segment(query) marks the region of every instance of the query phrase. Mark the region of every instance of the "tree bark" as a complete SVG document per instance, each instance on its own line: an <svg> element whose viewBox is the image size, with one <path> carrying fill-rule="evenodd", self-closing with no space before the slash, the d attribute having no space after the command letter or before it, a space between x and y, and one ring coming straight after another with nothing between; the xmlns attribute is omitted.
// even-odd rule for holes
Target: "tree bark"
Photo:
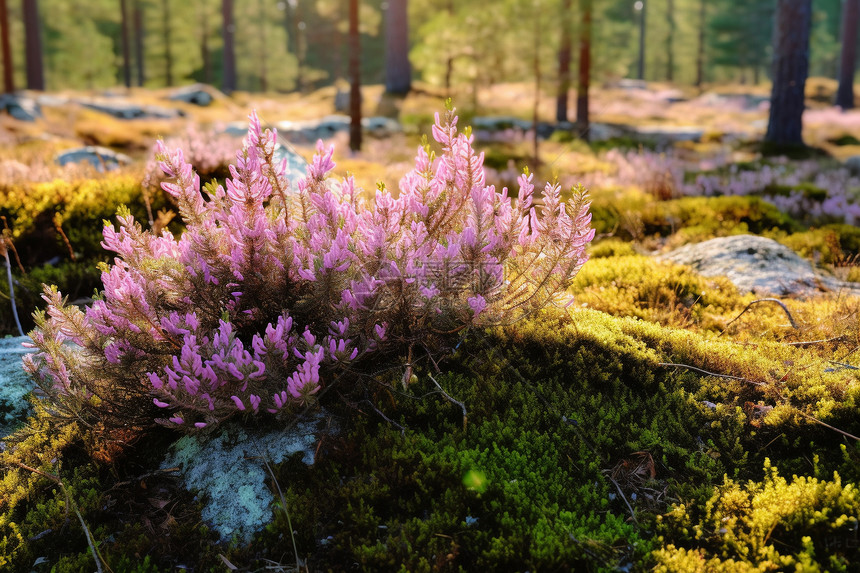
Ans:
<svg viewBox="0 0 860 573"><path fill-rule="evenodd" d="M235 48L234 47L235 25L233 19L233 0L222 0L222 24L223 46L223 66L222 89L225 93L229 94L236 90Z"/></svg>
<svg viewBox="0 0 860 573"><path fill-rule="evenodd" d="M200 17L201 39L200 47L203 70L203 82L206 84L211 84L212 80L211 57L209 47L209 7L207 1L203 0L200 6Z"/></svg>
<svg viewBox="0 0 860 573"><path fill-rule="evenodd" d="M267 20L265 10L264 0L258 0L258 16L260 48L258 55L259 64L260 86L261 92L268 92L267 66L267 49L266 30Z"/></svg>
<svg viewBox="0 0 860 573"><path fill-rule="evenodd" d="M15 89L13 72L14 72L9 30L9 24L6 0L0 0L0 50L2 50L3 79L4 93L12 93Z"/></svg>
<svg viewBox="0 0 860 573"><path fill-rule="evenodd" d="M360 151L362 143L361 112L361 78L359 20L359 0L349 0L349 41L350 45L349 62L350 86L350 138L349 143L350 149L354 152Z"/></svg>
<svg viewBox="0 0 860 573"><path fill-rule="evenodd" d="M128 13L127 0L120 0L121 24L121 37L123 60L123 71L124 83L127 89L131 87L131 73L130 50L129 34Z"/></svg>
<svg viewBox="0 0 860 573"><path fill-rule="evenodd" d="M706 30L706 0L700 0L699 11L698 44L697 48L696 69L696 75L695 86L701 91L704 81L705 32Z"/></svg>
<svg viewBox="0 0 860 573"><path fill-rule="evenodd" d="M642 0L642 7L640 13L639 47L639 55L637 71L637 76L639 80L645 80L646 35L647 11L648 0Z"/></svg>
<svg viewBox="0 0 860 573"><path fill-rule="evenodd" d="M809 45L812 13L811 0L778 0L774 38L773 84L769 121L765 142L780 146L802 146L802 116L804 108L804 92L809 66Z"/></svg>
<svg viewBox="0 0 860 573"><path fill-rule="evenodd" d="M45 87L40 20L37 0L23 0L22 4L25 35L26 68L27 88L33 90L44 91Z"/></svg>
<svg viewBox="0 0 860 573"><path fill-rule="evenodd" d="M533 165L535 173L540 165L538 130L539 124L539 112L541 81L540 50L540 42L542 29L540 15L540 8L538 7L532 14L534 18L533 72L535 80L533 107Z"/></svg>
<svg viewBox="0 0 860 573"><path fill-rule="evenodd" d="M593 0L580 0L581 26L579 49L579 62L577 92L577 126L580 137L585 141L589 140L590 125L589 106L590 73L591 61L591 47Z"/></svg>
<svg viewBox="0 0 860 573"><path fill-rule="evenodd" d="M145 84L145 75L144 71L145 67L144 38L145 31L143 24L143 15L139 0L135 0L133 12L133 21L135 41L136 62L137 70L137 85L141 87Z"/></svg>
<svg viewBox="0 0 860 573"><path fill-rule="evenodd" d="M667 16L668 30L666 40L666 65L666 79L669 83L674 81L674 37L676 24L675 21L675 9L674 0L667 0Z"/></svg>
<svg viewBox="0 0 860 573"><path fill-rule="evenodd" d="M568 122L568 102L571 79L570 69L572 56L571 19L572 0L563 0L561 11L561 31L560 46L558 54L558 90L556 100L556 120L559 122Z"/></svg>
<svg viewBox="0 0 860 573"><path fill-rule="evenodd" d="M860 16L860 0L843 0L842 15L841 52L839 78L839 85L835 104L845 110L854 109L854 78L856 66L856 51L858 28L858 16Z"/></svg>
<svg viewBox="0 0 860 573"><path fill-rule="evenodd" d="M389 0L386 21L386 91L393 94L407 94L411 89L411 67L408 54L409 49L408 28L408 0Z"/></svg>
<svg viewBox="0 0 860 573"><path fill-rule="evenodd" d="M162 0L163 34L164 49L165 81L168 87L173 86L173 66L172 49L171 26L170 0Z"/></svg>

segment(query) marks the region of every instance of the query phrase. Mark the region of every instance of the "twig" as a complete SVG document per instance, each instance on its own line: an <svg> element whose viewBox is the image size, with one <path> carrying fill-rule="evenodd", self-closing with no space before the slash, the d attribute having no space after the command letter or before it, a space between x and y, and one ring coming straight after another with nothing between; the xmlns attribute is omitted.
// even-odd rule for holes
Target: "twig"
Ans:
<svg viewBox="0 0 860 573"><path fill-rule="evenodd" d="M633 509L619 485L611 476L607 475L607 477L615 486L620 495L627 506L633 520L636 525L639 526L638 521L635 516L635 513Z"/></svg>
<svg viewBox="0 0 860 573"><path fill-rule="evenodd" d="M674 363L659 363L656 365L663 367L677 367L684 368L698 372L705 375L729 379L745 382L757 386L762 386L763 383L753 381L746 378L712 372L696 367L690 365Z"/></svg>
<svg viewBox="0 0 860 573"><path fill-rule="evenodd" d="M736 321L755 304L765 302L772 302L778 304L786 314L792 327L795 329L799 328L793 317L785 304L777 298L763 298L762 299L758 299L751 302L733 319L727 324L719 336L721 336L728 328L732 324Z"/></svg>
<svg viewBox="0 0 860 573"><path fill-rule="evenodd" d="M300 571L302 563L300 559L294 534L290 516L287 506L286 500L279 483L275 476L266 456L262 456L262 460L276 487L282 504L282 507L287 518L291 538L296 562L296 571Z"/></svg>
<svg viewBox="0 0 860 573"><path fill-rule="evenodd" d="M465 406L462 402L456 400L446 393L439 383L432 377L434 376L428 374L428 376L432 382L433 382L444 397L451 402L457 405L461 408L463 415L463 428L465 431L467 424L467 410Z"/></svg>
<svg viewBox="0 0 860 573"><path fill-rule="evenodd" d="M18 329L20 336L25 336L19 318L15 301L14 289L11 268L11 264L8 253L8 247L7 249L8 242L5 237L2 240L2 251L5 258L6 264L7 277L10 293L11 306L16 325Z"/></svg>
<svg viewBox="0 0 860 573"><path fill-rule="evenodd" d="M23 276L28 275L23 266L16 248L12 239L12 233L9 227L8 222L5 216L0 216L0 220L2 220L3 225L4 229L3 234L6 238L6 243L7 247L11 249L14 256L16 260L17 265Z"/></svg>
<svg viewBox="0 0 860 573"><path fill-rule="evenodd" d="M62 228L60 213L56 213L53 221L56 229L58 233L61 237L66 247L69 252L71 260L76 261L77 259L69 239L65 233Z"/></svg>
<svg viewBox="0 0 860 573"><path fill-rule="evenodd" d="M827 424L820 420L797 409L797 411L800 415L821 425L856 441L860 441L860 437L855 436L851 434Z"/></svg>
<svg viewBox="0 0 860 573"><path fill-rule="evenodd" d="M855 370L860 370L860 367L855 366L842 362L830 360L828 362L832 364L840 366L846 369Z"/></svg>
<svg viewBox="0 0 860 573"><path fill-rule="evenodd" d="M839 335L831 338L810 341L806 341L790 342L786 344L797 347L803 347L840 341L848 338L848 335Z"/></svg>
<svg viewBox="0 0 860 573"><path fill-rule="evenodd" d="M374 405L371 400L365 398L364 402L368 403L374 410L377 414L390 424L397 427L400 431L402 436L405 436L405 428L401 425L394 421L389 418Z"/></svg>
<svg viewBox="0 0 860 573"><path fill-rule="evenodd" d="M103 562L108 571L113 573L109 566L96 547L95 541L80 512L76 504L70 497L62 481L59 477L37 469L20 462L12 461L13 464L23 469L49 479L58 485L63 492L66 499L66 513L68 517L68 508L72 507L81 524L96 565L98 573L104 573L102 567Z"/></svg>
<svg viewBox="0 0 860 573"><path fill-rule="evenodd" d="M171 468L161 469L145 473L128 480L114 484L108 491L110 491L148 478L166 474L178 472L181 468L175 467Z"/></svg>

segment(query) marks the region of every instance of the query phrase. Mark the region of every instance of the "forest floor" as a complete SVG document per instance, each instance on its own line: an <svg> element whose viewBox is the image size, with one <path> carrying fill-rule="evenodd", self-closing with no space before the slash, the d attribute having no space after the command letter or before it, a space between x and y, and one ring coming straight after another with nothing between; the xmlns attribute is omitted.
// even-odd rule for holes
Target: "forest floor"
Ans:
<svg viewBox="0 0 860 573"><path fill-rule="evenodd" d="M60 424L34 391L32 417L0 444L0 569L14 571L91 571L258 570L547 571L857 571L860 565L860 369L860 298L821 280L810 290L748 293L724 276L709 276L660 258L674 249L716 238L750 234L775 240L809 263L820 278L860 281L860 112L843 113L829 105L835 85L817 79L809 83L803 135L810 148L794 157L766 155L759 144L767 123L766 87L730 86L698 93L666 85L598 87L592 94L592 142L583 142L566 129L550 130L536 147L527 123L533 114L531 85L496 85L473 93L454 94L463 125L487 126L473 130L492 185L516 188L516 179L527 164L541 181L558 179L565 190L580 182L590 190L596 239L573 287L574 304L505 327L469 332L444 361L416 363L417 382L402 387L403 365L377 372L361 395L327 392L305 422L315 424L310 443L260 469L260 515L231 538L215 523L248 520L241 480L228 466L256 456L246 451L220 469L234 492L187 491L169 457L181 435L166 429L129 430L120 445L81 424ZM136 103L182 110L184 117L123 121L72 102L105 94L61 93L32 124L0 115L0 207L14 271L18 310L27 331L44 281L85 306L100 282L102 224L125 203L138 221L183 230L173 205L159 188L152 147L159 135L182 146L205 180L223 180L241 140L223 133L255 109L265 125L314 120L335 114L336 91L331 87L306 95L237 94L203 107L166 101L164 92L113 92ZM389 98L373 85L364 91L364 115L397 119L399 127L367 137L361 153L349 153L346 132L333 133L337 177L351 174L370 197L381 180L394 192L445 99L440 90L422 86L407 98ZM56 154L85 144L104 146L127 155L130 161L113 171L55 165ZM259 443L276 428L246 419L247 428L218 434L223 446ZM7 335L16 333L6 285L0 286L0 326ZM312 158L314 141L283 138L304 159ZM556 102L546 93L539 98L539 116L550 123Z"/></svg>

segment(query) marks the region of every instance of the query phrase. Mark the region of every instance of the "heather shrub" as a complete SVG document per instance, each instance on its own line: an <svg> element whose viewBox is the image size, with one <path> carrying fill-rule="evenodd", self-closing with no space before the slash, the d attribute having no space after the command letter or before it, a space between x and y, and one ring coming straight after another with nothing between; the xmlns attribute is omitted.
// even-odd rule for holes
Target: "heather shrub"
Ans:
<svg viewBox="0 0 860 573"><path fill-rule="evenodd" d="M313 401L320 388L356 371L369 353L405 364L404 384L412 380L412 361L444 353L467 328L511 322L552 303L569 301L565 291L586 259L585 247L593 236L585 191L577 189L568 204L562 203L560 186L547 183L540 206L533 205L533 176L522 174L516 199L485 184L482 155L474 153L471 135L457 131L457 116L451 110L432 127L439 154L428 145L419 146L415 168L401 180L396 198L381 184L373 201L364 201L350 178L336 183L326 177L334 167L331 150L318 145L318 153L295 194L289 192L285 162L275 162L276 133L262 130L255 114L226 186L209 184L201 191L199 178L180 150L158 147L163 170L173 180L162 186L175 200L187 229L178 239L165 229L159 235L143 230L126 208L118 212L119 229L105 225L103 247L117 254L113 265L102 265L103 292L86 311L66 305L57 288L46 288L47 313L38 313L32 337L38 350L25 363L42 389L53 398L58 415L87 418L106 425L147 425L153 421L190 429L207 427L239 413L285 413Z"/></svg>
<svg viewBox="0 0 860 573"><path fill-rule="evenodd" d="M206 130L194 124L190 124L182 134L165 140L165 145L170 148L181 148L186 161L194 166L196 172L203 182L213 179L223 180L230 176L229 166L235 156L236 138L224 133L219 133L212 129ZM165 177L154 152L146 165L146 173L143 183L145 187L159 189L161 183L165 181Z"/></svg>

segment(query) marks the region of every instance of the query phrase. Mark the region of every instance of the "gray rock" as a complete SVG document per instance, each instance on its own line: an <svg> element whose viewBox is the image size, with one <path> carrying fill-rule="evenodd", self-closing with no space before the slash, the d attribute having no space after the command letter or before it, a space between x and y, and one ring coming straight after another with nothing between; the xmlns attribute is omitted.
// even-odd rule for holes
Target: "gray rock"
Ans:
<svg viewBox="0 0 860 573"><path fill-rule="evenodd" d="M843 162L844 166L855 175L860 175L860 155L857 155L846 158Z"/></svg>
<svg viewBox="0 0 860 573"><path fill-rule="evenodd" d="M35 388L28 374L23 370L22 359L24 355L34 351L21 345L32 341L28 336L23 337L5 338L0 339L0 437L6 436L24 422L31 411L30 405L25 396Z"/></svg>
<svg viewBox="0 0 860 573"><path fill-rule="evenodd" d="M647 90L648 88L647 82L643 80L625 78L619 80L610 86L618 89L629 90Z"/></svg>
<svg viewBox="0 0 860 573"><path fill-rule="evenodd" d="M294 192L298 192L298 181L307 176L309 166L306 160L294 150L289 147L282 144L278 143L275 150L275 158L279 161L286 159L287 163L286 170L288 178L290 182L290 190Z"/></svg>
<svg viewBox="0 0 860 573"><path fill-rule="evenodd" d="M42 116L40 105L35 99L21 95L9 94L2 94L0 97L0 111L4 111L14 118L23 121L33 121Z"/></svg>
<svg viewBox="0 0 860 573"><path fill-rule="evenodd" d="M628 132L623 126L606 123L590 123L589 128L589 137L590 141L606 141L615 138L623 137Z"/></svg>
<svg viewBox="0 0 860 573"><path fill-rule="evenodd" d="M108 114L119 119L129 120L134 119L169 119L184 116L184 114L181 110L149 105L138 105L128 101L109 101L87 100L77 100L78 104L84 107Z"/></svg>
<svg viewBox="0 0 860 573"><path fill-rule="evenodd" d="M328 115L318 120L298 121L282 121L274 124L279 133L291 141L300 142L314 142L319 139L327 140L338 133L349 131L351 120L348 115ZM402 125L396 120L380 116L362 118L362 130L374 136L383 137L402 131ZM238 126L230 125L227 130L232 133L238 131Z"/></svg>
<svg viewBox="0 0 860 573"><path fill-rule="evenodd" d="M233 424L213 435L189 435L178 440L170 449L161 467L166 468L179 467L184 487L201 494L206 504L201 513L202 518L218 532L222 541L238 540L243 543L249 542L255 533L272 520L273 494L265 483L270 479L264 463L279 463L294 454L300 453L305 464L313 464L317 430L324 426L322 414L288 429L264 433L255 432Z"/></svg>
<svg viewBox="0 0 860 573"><path fill-rule="evenodd" d="M167 99L205 107L210 105L217 96L224 96L214 88L205 84L200 83L178 88L173 90L167 95Z"/></svg>
<svg viewBox="0 0 860 573"><path fill-rule="evenodd" d="M752 235L736 235L684 246L659 257L663 260L690 266L704 276L725 276L742 291L763 295L790 295L806 297L830 291L848 292L855 295L860 294L860 284L845 282L816 273L811 264L788 248L771 239Z"/></svg>
<svg viewBox="0 0 860 573"><path fill-rule="evenodd" d="M637 127L633 130L638 139L654 141L659 145L671 144L677 142L691 141L696 142L700 141L704 134L704 129L700 127L688 126L643 126Z"/></svg>
<svg viewBox="0 0 860 573"><path fill-rule="evenodd" d="M336 112L341 113L346 113L349 111L350 95L349 90L338 89L335 94L334 99L334 108Z"/></svg>
<svg viewBox="0 0 860 573"><path fill-rule="evenodd" d="M516 129L522 131L526 131L532 128L532 122L527 120L511 116L477 116L472 119L471 123L474 130L496 131L500 131L508 129Z"/></svg>
<svg viewBox="0 0 860 573"><path fill-rule="evenodd" d="M398 121L391 118L380 116L370 116L362 119L362 129L375 137L386 137L403 131L402 125Z"/></svg>
<svg viewBox="0 0 860 573"><path fill-rule="evenodd" d="M85 147L73 149L61 153L56 156L55 161L62 166L69 164L79 164L85 162L89 163L100 172L108 171L116 169L120 166L131 162L131 158L123 154L115 152L107 148L95 146L89 146Z"/></svg>

